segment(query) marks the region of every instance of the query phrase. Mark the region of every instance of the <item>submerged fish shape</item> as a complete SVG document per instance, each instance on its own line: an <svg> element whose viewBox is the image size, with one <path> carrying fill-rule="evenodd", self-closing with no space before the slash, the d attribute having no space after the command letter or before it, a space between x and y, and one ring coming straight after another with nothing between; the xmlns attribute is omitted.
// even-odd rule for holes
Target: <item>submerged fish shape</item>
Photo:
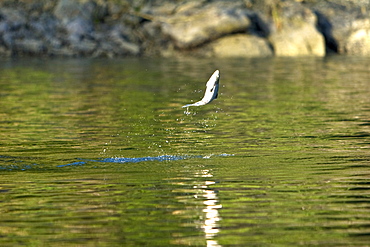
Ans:
<svg viewBox="0 0 370 247"><path fill-rule="evenodd" d="M205 105L209 103L218 97L219 83L220 77L219 70L216 70L212 75L206 84L206 88L205 93L202 99L199 101L195 103L182 106L183 108L193 106L200 106Z"/></svg>

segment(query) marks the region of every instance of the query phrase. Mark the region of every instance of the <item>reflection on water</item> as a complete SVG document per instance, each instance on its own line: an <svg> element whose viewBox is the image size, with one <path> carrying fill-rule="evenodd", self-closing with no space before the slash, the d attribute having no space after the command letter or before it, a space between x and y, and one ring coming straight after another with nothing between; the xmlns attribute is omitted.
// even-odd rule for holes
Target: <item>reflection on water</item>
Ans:
<svg viewBox="0 0 370 247"><path fill-rule="evenodd" d="M205 237L207 242L207 246L211 247L215 247L222 246L214 239L219 231L219 222L221 219L218 210L222 208L222 204L219 204L219 200L217 196L217 192L209 187L217 182L211 180L213 176L209 170L202 170L200 176L209 179L205 181L203 185L195 185L194 188L197 189L201 189L200 194L204 199L204 203L205 207L203 211L205 214L204 222L202 226L205 233Z"/></svg>
<svg viewBox="0 0 370 247"><path fill-rule="evenodd" d="M333 246L368 245L370 228L369 195L370 101L369 58L329 57L300 59L226 59L219 61L185 59L49 60L25 59L21 61L7 60L0 64L0 204L0 245L69 246L232 246L310 245ZM181 106L203 95L204 83L214 69L220 69L222 74L218 99L206 106L188 109L188 115Z"/></svg>
<svg viewBox="0 0 370 247"><path fill-rule="evenodd" d="M180 189L173 190L173 193L185 193L188 195L177 196L178 201L186 205L195 205L193 206L188 206L183 210L176 210L172 214L182 216L186 218L193 214L196 215L192 223L187 223L187 225L193 225L195 228L200 229L204 232L204 237L207 247L217 247L221 246L216 239L217 235L221 229L219 228L221 219L219 211L222 207L219 200L216 190L212 189L212 185L216 184L216 181L213 181L213 176L211 170L204 169L197 171L193 174L194 178L185 177L180 179L178 178L174 179L173 184L180 185ZM197 238L187 238L183 239L179 238L174 242L177 244L195 245L199 242Z"/></svg>

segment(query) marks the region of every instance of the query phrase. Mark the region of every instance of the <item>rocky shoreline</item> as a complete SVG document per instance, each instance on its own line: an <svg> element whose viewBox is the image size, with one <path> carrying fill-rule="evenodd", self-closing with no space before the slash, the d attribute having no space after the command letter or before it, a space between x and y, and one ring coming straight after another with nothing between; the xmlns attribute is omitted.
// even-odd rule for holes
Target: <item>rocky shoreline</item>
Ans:
<svg viewBox="0 0 370 247"><path fill-rule="evenodd" d="M45 56L90 57L162 56L251 57L269 57L316 56L321 57L331 53L360 56L370 56L370 5L369 0L244 0L84 0L17 0L5 0L0 3L0 56Z"/></svg>

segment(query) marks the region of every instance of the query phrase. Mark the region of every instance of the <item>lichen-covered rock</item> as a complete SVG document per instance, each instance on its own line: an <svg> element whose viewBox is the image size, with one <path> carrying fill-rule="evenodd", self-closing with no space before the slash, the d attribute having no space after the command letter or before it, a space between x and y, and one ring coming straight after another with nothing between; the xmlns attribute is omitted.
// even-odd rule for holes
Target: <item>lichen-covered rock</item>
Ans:
<svg viewBox="0 0 370 247"><path fill-rule="evenodd" d="M216 57L264 57L273 56L273 52L267 40L256 36L245 34L236 34L221 38L211 43L210 46L212 50L212 55Z"/></svg>
<svg viewBox="0 0 370 247"><path fill-rule="evenodd" d="M251 23L246 9L239 6L227 5L221 7L219 4L210 4L198 9L198 8L192 10L191 14L188 9L186 12L181 12L165 19L162 22L162 32L170 37L178 48L191 48L202 44L206 42L224 35L246 30Z"/></svg>

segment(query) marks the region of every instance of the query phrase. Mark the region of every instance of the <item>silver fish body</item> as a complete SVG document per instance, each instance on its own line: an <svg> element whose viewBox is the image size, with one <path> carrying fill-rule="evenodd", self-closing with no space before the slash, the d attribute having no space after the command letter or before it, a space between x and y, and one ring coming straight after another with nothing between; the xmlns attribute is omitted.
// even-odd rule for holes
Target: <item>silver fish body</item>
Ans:
<svg viewBox="0 0 370 247"><path fill-rule="evenodd" d="M205 93L202 99L196 103L184 105L183 108L193 106L200 106L205 105L209 103L218 97L219 84L220 76L219 70L216 70L209 79L206 84L206 88Z"/></svg>

